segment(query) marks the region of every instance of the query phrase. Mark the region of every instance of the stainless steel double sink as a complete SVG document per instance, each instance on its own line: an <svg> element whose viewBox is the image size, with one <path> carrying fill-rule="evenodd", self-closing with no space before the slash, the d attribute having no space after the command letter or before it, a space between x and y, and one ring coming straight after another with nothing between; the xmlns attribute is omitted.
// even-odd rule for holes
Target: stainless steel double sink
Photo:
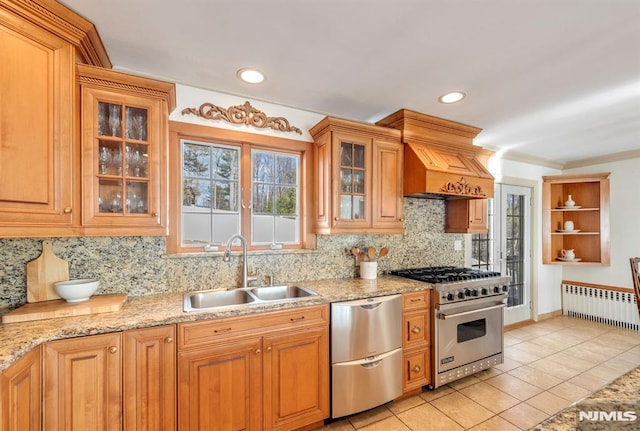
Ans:
<svg viewBox="0 0 640 431"><path fill-rule="evenodd" d="M183 310L187 312L202 310L208 310L237 305L253 305L277 302L289 301L293 301L309 297L318 296L316 292L307 288L293 284L283 284L285 285L259 287L239 288L228 290L208 290L189 292L184 295Z"/></svg>

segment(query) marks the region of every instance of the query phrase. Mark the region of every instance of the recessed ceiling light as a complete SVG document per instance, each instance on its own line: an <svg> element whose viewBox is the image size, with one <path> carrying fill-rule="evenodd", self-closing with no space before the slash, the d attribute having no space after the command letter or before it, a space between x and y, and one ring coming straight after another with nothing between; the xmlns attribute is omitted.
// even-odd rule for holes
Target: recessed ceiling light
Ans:
<svg viewBox="0 0 640 431"><path fill-rule="evenodd" d="M465 98L466 94L462 92L456 91L452 92L450 92L442 95L438 98L439 102L447 104L455 103Z"/></svg>
<svg viewBox="0 0 640 431"><path fill-rule="evenodd" d="M247 83L256 84L263 82L265 78L264 74L257 70L253 69L240 69L237 73L238 78Z"/></svg>

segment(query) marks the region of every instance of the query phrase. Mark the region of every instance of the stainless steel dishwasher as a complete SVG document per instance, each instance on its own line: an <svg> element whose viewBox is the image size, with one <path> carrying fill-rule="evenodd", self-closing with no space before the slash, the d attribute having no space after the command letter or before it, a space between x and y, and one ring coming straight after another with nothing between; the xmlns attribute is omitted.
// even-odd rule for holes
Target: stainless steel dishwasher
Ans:
<svg viewBox="0 0 640 431"><path fill-rule="evenodd" d="M356 413L378 406L394 399L402 394L402 299L401 295L386 296L331 304L332 413L331 417L336 418Z"/></svg>

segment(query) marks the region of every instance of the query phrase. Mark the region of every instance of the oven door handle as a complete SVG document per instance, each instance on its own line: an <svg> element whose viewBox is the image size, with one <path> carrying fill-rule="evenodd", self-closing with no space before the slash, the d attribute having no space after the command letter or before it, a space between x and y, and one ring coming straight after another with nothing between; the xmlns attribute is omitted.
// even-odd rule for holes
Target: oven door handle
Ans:
<svg viewBox="0 0 640 431"><path fill-rule="evenodd" d="M438 319L445 320L457 317L476 313L506 307L506 304L503 303L498 305L487 307L480 308L472 310L459 313L452 314L438 313Z"/></svg>

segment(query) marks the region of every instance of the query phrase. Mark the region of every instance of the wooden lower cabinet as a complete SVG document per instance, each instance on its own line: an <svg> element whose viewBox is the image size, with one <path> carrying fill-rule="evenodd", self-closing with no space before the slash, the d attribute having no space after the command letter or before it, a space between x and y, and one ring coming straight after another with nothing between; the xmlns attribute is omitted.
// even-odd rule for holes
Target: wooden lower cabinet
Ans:
<svg viewBox="0 0 640 431"><path fill-rule="evenodd" d="M44 430L87 431L136 430L153 431L175 430L175 327L171 325L164 327L135 330L118 333L89 336L50 342L45 345L44 358Z"/></svg>
<svg viewBox="0 0 640 431"><path fill-rule="evenodd" d="M176 429L176 360L175 325L127 331L123 333L124 343L123 363L124 425L124 431L172 431Z"/></svg>
<svg viewBox="0 0 640 431"><path fill-rule="evenodd" d="M38 346L0 374L0 431L37 431L41 429L41 346Z"/></svg>
<svg viewBox="0 0 640 431"><path fill-rule="evenodd" d="M179 329L178 376L178 418L180 431L220 430L292 430L321 421L329 416L329 377L328 304L265 314L180 324Z"/></svg>
<svg viewBox="0 0 640 431"><path fill-rule="evenodd" d="M264 371L263 382L265 430L290 430L327 418L329 409L329 398L328 327L324 326L264 337Z"/></svg>
<svg viewBox="0 0 640 431"><path fill-rule="evenodd" d="M262 340L258 337L248 337L206 348L186 351L178 353L178 370L179 392L178 396L179 426L180 431L219 430L260 430L262 425Z"/></svg>
<svg viewBox="0 0 640 431"><path fill-rule="evenodd" d="M420 388L431 383L430 343L431 337L431 327L430 322L431 316L429 291L403 293L403 393L407 393Z"/></svg>

